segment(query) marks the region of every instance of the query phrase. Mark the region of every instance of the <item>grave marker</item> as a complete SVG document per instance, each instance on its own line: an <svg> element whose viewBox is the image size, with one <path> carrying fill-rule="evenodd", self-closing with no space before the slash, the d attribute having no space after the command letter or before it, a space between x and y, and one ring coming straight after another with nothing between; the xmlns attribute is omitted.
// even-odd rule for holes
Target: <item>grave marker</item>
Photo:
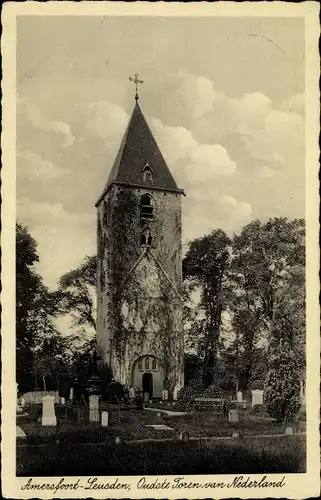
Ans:
<svg viewBox="0 0 321 500"><path fill-rule="evenodd" d="M55 399L54 396L44 396L42 400L43 404L42 409L42 421L41 419L42 426L55 426L57 425L57 421L55 413L54 404Z"/></svg>
<svg viewBox="0 0 321 500"><path fill-rule="evenodd" d="M188 432L187 431L184 431L180 432L179 436L179 440L184 441L189 441L189 439L190 437Z"/></svg>
<svg viewBox="0 0 321 500"><path fill-rule="evenodd" d="M97 395L91 395L89 398L89 420L92 422L99 422L99 396Z"/></svg>
<svg viewBox="0 0 321 500"><path fill-rule="evenodd" d="M162 392L162 399L163 401L167 401L168 399L168 390L164 389Z"/></svg>
<svg viewBox="0 0 321 500"><path fill-rule="evenodd" d="M147 392L145 392L144 397L144 402L147 403L149 402L149 393Z"/></svg>
<svg viewBox="0 0 321 500"><path fill-rule="evenodd" d="M101 417L101 425L104 427L108 427L108 413L107 411L103 411Z"/></svg>
<svg viewBox="0 0 321 500"><path fill-rule="evenodd" d="M263 390L252 390L252 406L261 405L263 404Z"/></svg>
<svg viewBox="0 0 321 500"><path fill-rule="evenodd" d="M238 423L239 421L239 414L237 410L231 410L230 409L228 418L230 423Z"/></svg>
<svg viewBox="0 0 321 500"><path fill-rule="evenodd" d="M242 391L237 391L237 402L241 403L242 401L243 403L243 398Z"/></svg>
<svg viewBox="0 0 321 500"><path fill-rule="evenodd" d="M175 386L173 392L173 401L177 401L178 395L179 390L177 386Z"/></svg>

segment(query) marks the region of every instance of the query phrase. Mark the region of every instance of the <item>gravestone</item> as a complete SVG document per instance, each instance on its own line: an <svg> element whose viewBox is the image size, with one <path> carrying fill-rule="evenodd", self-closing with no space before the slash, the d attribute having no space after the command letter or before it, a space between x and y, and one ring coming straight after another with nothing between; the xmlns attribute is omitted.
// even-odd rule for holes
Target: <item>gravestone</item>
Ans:
<svg viewBox="0 0 321 500"><path fill-rule="evenodd" d="M236 439L240 437L240 435L238 431L233 431L232 436L232 438Z"/></svg>
<svg viewBox="0 0 321 500"><path fill-rule="evenodd" d="M292 427L288 426L285 431L285 434L288 435L292 436L293 435L293 431Z"/></svg>
<svg viewBox="0 0 321 500"><path fill-rule="evenodd" d="M162 399L163 401L167 401L168 399L168 390L164 389L162 392Z"/></svg>
<svg viewBox="0 0 321 500"><path fill-rule="evenodd" d="M229 413L228 418L230 423L235 423L239 422L239 415L237 410L230 410Z"/></svg>
<svg viewBox="0 0 321 500"><path fill-rule="evenodd" d="M135 389L132 387L130 387L129 390L129 397L131 400L135 398Z"/></svg>
<svg viewBox="0 0 321 500"><path fill-rule="evenodd" d="M108 427L108 413L107 411L103 411L101 417L101 425L104 427Z"/></svg>
<svg viewBox="0 0 321 500"><path fill-rule="evenodd" d="M189 441L190 436L188 432L187 431L183 431L181 432L180 432L179 436L179 440L184 441Z"/></svg>
<svg viewBox="0 0 321 500"><path fill-rule="evenodd" d="M243 402L243 398L242 391L237 391L237 402Z"/></svg>
<svg viewBox="0 0 321 500"><path fill-rule="evenodd" d="M99 396L97 395L91 395L89 398L89 420L92 422L99 422L100 418L99 417Z"/></svg>
<svg viewBox="0 0 321 500"><path fill-rule="evenodd" d="M146 392L144 394L144 402L147 403L149 402L149 394L150 393Z"/></svg>
<svg viewBox="0 0 321 500"><path fill-rule="evenodd" d="M57 425L57 421L55 413L54 404L55 399L54 396L44 396L42 400L42 405L43 403L42 410L42 426L55 426Z"/></svg>
<svg viewBox="0 0 321 500"><path fill-rule="evenodd" d="M118 445L121 443L121 439L118 435L115 439L115 444Z"/></svg>
<svg viewBox="0 0 321 500"><path fill-rule="evenodd" d="M74 390L72 387L70 390L69 398L72 402L73 400L74 394Z"/></svg>
<svg viewBox="0 0 321 500"><path fill-rule="evenodd" d="M65 398L63 397L62 396L60 401L63 406L65 405Z"/></svg>
<svg viewBox="0 0 321 500"><path fill-rule="evenodd" d="M177 386L175 386L173 392L173 401L177 401L178 395L179 390Z"/></svg>
<svg viewBox="0 0 321 500"><path fill-rule="evenodd" d="M261 405L263 404L263 390L252 390L252 406Z"/></svg>

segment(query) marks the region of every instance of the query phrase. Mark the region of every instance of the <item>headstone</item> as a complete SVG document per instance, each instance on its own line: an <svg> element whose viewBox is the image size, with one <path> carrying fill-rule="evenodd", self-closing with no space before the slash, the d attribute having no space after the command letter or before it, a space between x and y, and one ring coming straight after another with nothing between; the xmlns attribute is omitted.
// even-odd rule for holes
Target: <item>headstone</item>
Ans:
<svg viewBox="0 0 321 500"><path fill-rule="evenodd" d="M167 401L168 399L168 390L164 389L162 392L162 399L163 401Z"/></svg>
<svg viewBox="0 0 321 500"><path fill-rule="evenodd" d="M73 401L74 393L74 389L72 388L71 387L70 392L69 398L72 402Z"/></svg>
<svg viewBox="0 0 321 500"><path fill-rule="evenodd" d="M55 399L54 396L44 396L42 400L43 405L42 408L42 426L56 426L57 424L57 420L55 414L54 403Z"/></svg>
<svg viewBox="0 0 321 500"><path fill-rule="evenodd" d="M60 401L63 406L65 405L65 398L63 397L61 397Z"/></svg>
<svg viewBox="0 0 321 500"><path fill-rule="evenodd" d="M238 431L233 431L232 436L232 438L236 439L240 437L240 435Z"/></svg>
<svg viewBox="0 0 321 500"><path fill-rule="evenodd" d="M149 402L149 394L150 393L146 392L144 394L144 402L147 403Z"/></svg>
<svg viewBox="0 0 321 500"><path fill-rule="evenodd" d="M237 410L230 410L229 413L228 418L230 423L235 423L239 422L239 415Z"/></svg>
<svg viewBox="0 0 321 500"><path fill-rule="evenodd" d="M129 397L130 399L134 399L135 397L135 389L132 387L130 387L129 390Z"/></svg>
<svg viewBox="0 0 321 500"><path fill-rule="evenodd" d="M91 395L89 398L89 420L92 422L99 422L100 418L99 417L99 396L97 395Z"/></svg>
<svg viewBox="0 0 321 500"><path fill-rule="evenodd" d="M263 390L252 390L252 406L261 405L263 404Z"/></svg>
<svg viewBox="0 0 321 500"><path fill-rule="evenodd" d="M157 417L160 418L161 417L161 413L159 412L157 412Z"/></svg>
<svg viewBox="0 0 321 500"><path fill-rule="evenodd" d="M118 445L121 443L121 440L119 436L118 435L115 439L115 444Z"/></svg>
<svg viewBox="0 0 321 500"><path fill-rule="evenodd" d="M287 435L291 435L291 436L293 435L293 431L292 427L288 426L285 431L286 436Z"/></svg>
<svg viewBox="0 0 321 500"><path fill-rule="evenodd" d="M179 390L177 386L175 386L173 392L173 401L177 401L178 395Z"/></svg>
<svg viewBox="0 0 321 500"><path fill-rule="evenodd" d="M190 437L188 432L187 431L184 431L180 432L179 436L179 440L184 441L189 441L189 437Z"/></svg>
<svg viewBox="0 0 321 500"><path fill-rule="evenodd" d="M108 413L107 411L103 411L101 417L101 425L104 427L108 427Z"/></svg>
<svg viewBox="0 0 321 500"><path fill-rule="evenodd" d="M243 398L242 391L237 391L237 402L243 402Z"/></svg>

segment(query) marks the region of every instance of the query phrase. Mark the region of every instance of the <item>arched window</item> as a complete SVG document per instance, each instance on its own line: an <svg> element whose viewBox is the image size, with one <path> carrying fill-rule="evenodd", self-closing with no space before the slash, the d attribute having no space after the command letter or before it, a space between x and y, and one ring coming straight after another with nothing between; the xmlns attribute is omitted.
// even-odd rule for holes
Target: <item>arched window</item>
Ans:
<svg viewBox="0 0 321 500"><path fill-rule="evenodd" d="M152 361L152 370L156 370L157 368L156 360L155 357Z"/></svg>
<svg viewBox="0 0 321 500"><path fill-rule="evenodd" d="M143 369L142 360L142 359L141 357L138 361L138 369L141 370Z"/></svg>
<svg viewBox="0 0 321 500"><path fill-rule="evenodd" d="M145 359L145 369L148 370L149 370L149 359L147 356Z"/></svg>
<svg viewBox="0 0 321 500"><path fill-rule="evenodd" d="M152 239L149 228L144 228L141 234L141 245L144 246L151 246L152 240Z"/></svg>
<svg viewBox="0 0 321 500"><path fill-rule="evenodd" d="M153 217L153 208L151 198L149 195L146 194L142 196L140 202L140 212L141 218L145 218L152 219Z"/></svg>

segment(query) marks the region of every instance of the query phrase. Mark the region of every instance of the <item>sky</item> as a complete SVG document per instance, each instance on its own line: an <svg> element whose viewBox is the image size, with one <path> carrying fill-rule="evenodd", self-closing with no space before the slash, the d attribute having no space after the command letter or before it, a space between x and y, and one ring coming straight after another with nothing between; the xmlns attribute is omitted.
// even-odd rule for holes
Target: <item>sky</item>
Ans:
<svg viewBox="0 0 321 500"><path fill-rule="evenodd" d="M55 288L60 275L80 265L85 256L96 253L96 202L103 189L134 105L135 89L128 79L136 72L144 82L139 88L139 103L178 186L186 191L183 200L183 243L219 228L232 235L252 220L274 217L304 218L305 145L304 98L304 18L216 18L29 16L19 16L17 24L17 219L27 225L38 244L39 270L47 286Z"/></svg>

